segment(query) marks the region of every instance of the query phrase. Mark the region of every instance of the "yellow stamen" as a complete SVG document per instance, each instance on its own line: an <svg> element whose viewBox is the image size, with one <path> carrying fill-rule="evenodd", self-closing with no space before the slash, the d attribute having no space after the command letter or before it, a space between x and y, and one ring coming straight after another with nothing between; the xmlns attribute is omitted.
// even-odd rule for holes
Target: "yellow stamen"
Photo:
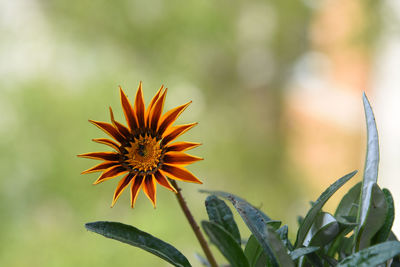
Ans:
<svg viewBox="0 0 400 267"><path fill-rule="evenodd" d="M145 137L139 136L139 138L135 138L133 142L130 142L130 146L125 148L128 153L126 154L128 158L126 161L134 170L141 172L141 171L145 172L153 170L157 167L162 153L162 149L160 147L160 143L156 140L157 139L147 135L143 136Z"/></svg>

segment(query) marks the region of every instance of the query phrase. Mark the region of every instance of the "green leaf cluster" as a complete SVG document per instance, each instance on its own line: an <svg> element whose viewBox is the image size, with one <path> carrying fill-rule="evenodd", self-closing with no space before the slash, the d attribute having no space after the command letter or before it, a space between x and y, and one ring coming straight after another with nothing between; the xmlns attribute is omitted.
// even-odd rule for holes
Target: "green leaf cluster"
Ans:
<svg viewBox="0 0 400 267"><path fill-rule="evenodd" d="M242 218L252 234L244 244L244 248L240 251L237 243L229 247L224 240L212 238L218 232L223 232L227 239L233 239L232 232L223 225L233 225L237 228L232 216L229 216L229 223L213 222L220 225L214 232L206 230L212 243L218 248L232 266L238 266L238 261L231 255L233 254L241 259L239 266L249 266L253 267L268 266L299 266L303 267L314 266L320 267L333 266L397 266L400 262L396 256L400 254L400 244L391 230L394 217L394 209L392 196L389 190L385 189L381 190L377 183L379 156L378 136L374 116L368 100L364 94L363 99L367 125L368 141L363 180L351 188L344 196L340 202L334 214L323 211L323 207L330 197L358 172L354 171L344 176L328 187L312 205L305 217L300 219L294 246L288 239L288 229L287 225L281 226L262 212L238 196L220 191L202 191L211 194L206 201L206 207L211 199L221 208L220 214L230 213L229 209L219 197L230 202ZM203 227L212 222L214 217L207 208L211 222L203 222ZM243 258L248 259L243 264ZM235 232L235 237L240 235Z"/></svg>
<svg viewBox="0 0 400 267"><path fill-rule="evenodd" d="M304 218L299 219L299 225L294 243L288 239L288 225L281 226L281 221L272 219L262 211L236 195L220 191L211 191L201 190L201 192L209 194L205 201L208 219L201 222L201 226L211 242L218 249L232 267L306 267L313 266L320 267L335 266L340 267L363 266L400 266L400 243L391 230L394 218L394 208L392 195L388 189L382 189L377 185L379 158L379 151L378 134L373 113L369 102L364 93L363 98L368 133L367 152L364 169L363 180L351 188L342 198L334 214L323 211L324 204L347 182L356 175L357 170L343 176L325 190L311 206ZM85 224L87 229L105 236L143 249L165 260L175 266L191 266L186 258L177 249L161 240L130 226L112 222L97 222ZM252 234L243 241L232 212L227 203L232 205ZM208 266L207 260L198 255L203 265Z"/></svg>

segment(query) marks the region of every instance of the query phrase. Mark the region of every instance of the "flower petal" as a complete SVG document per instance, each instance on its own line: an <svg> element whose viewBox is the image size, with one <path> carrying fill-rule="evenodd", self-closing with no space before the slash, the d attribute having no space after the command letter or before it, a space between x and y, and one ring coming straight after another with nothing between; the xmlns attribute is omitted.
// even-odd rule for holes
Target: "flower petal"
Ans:
<svg viewBox="0 0 400 267"><path fill-rule="evenodd" d="M153 109L151 113L150 114L150 127L155 133L157 129L157 128L162 112L164 104L167 91L167 89L166 89L159 98L155 104Z"/></svg>
<svg viewBox="0 0 400 267"><path fill-rule="evenodd" d="M172 128L167 132L165 137L162 138L161 145L163 146L169 143L174 140L181 135L199 123L190 123L192 124L188 124L176 126Z"/></svg>
<svg viewBox="0 0 400 267"><path fill-rule="evenodd" d="M120 88L120 94L121 102L126 120L131 131L133 132L138 128L136 120L133 109L132 110L132 105L131 105L129 100L125 94L121 87Z"/></svg>
<svg viewBox="0 0 400 267"><path fill-rule="evenodd" d="M185 151L191 149L192 149L201 145L201 143L189 142L176 142L167 146L166 147L166 152L172 151L176 151L178 152Z"/></svg>
<svg viewBox="0 0 400 267"><path fill-rule="evenodd" d="M119 164L119 162L115 162L105 161L107 162L103 162L97 165L82 172L81 174L85 174L105 170L116 165L117 164Z"/></svg>
<svg viewBox="0 0 400 267"><path fill-rule="evenodd" d="M119 142L123 142L125 138L114 128L114 126L108 123L98 121L90 120L88 121L90 122L99 128L112 137Z"/></svg>
<svg viewBox="0 0 400 267"><path fill-rule="evenodd" d="M119 161L120 156L118 153L112 152L90 152L92 153L87 153L78 155L78 157L93 159L101 160L114 161Z"/></svg>
<svg viewBox="0 0 400 267"><path fill-rule="evenodd" d="M113 207L120 196L124 190L129 184L133 178L133 174L130 173L125 176L125 177L121 179L114 193L113 200L111 206L112 207Z"/></svg>
<svg viewBox="0 0 400 267"><path fill-rule="evenodd" d="M155 183L153 175L147 175L144 180L144 184L143 189L144 192L151 201L153 205L154 209L156 206L156 183Z"/></svg>
<svg viewBox="0 0 400 267"><path fill-rule="evenodd" d="M136 176L133 181L131 187L131 206L133 209L138 195L139 190L142 185L144 178L143 180L143 176Z"/></svg>
<svg viewBox="0 0 400 267"><path fill-rule="evenodd" d="M154 176L157 182L161 185L175 193L177 193L177 191L171 184L165 176L158 170L154 173Z"/></svg>
<svg viewBox="0 0 400 267"><path fill-rule="evenodd" d="M95 185L105 181L113 178L117 176L126 172L127 172L127 169L124 167L120 165L118 165L113 167L112 167L105 171L93 184Z"/></svg>
<svg viewBox="0 0 400 267"><path fill-rule="evenodd" d="M198 161L203 160L203 158L198 157L187 154L180 152L169 152L165 154L163 159L164 163L175 165L175 164L180 165L186 165L191 164Z"/></svg>
<svg viewBox="0 0 400 267"><path fill-rule="evenodd" d="M118 131L118 132L126 138L128 138L130 134L130 133L129 129L125 127L125 126L120 123L116 121L115 121L112 109L113 108L109 107L110 115L112 123L114 126Z"/></svg>
<svg viewBox="0 0 400 267"><path fill-rule="evenodd" d="M150 125L150 115L152 111L155 104L163 90L164 87L163 84L154 96L151 101L146 111L146 116L145 114L146 120L146 122L149 127Z"/></svg>
<svg viewBox="0 0 400 267"><path fill-rule="evenodd" d="M166 173L168 177L170 177L172 179L179 180L187 182L190 182L202 184L202 182L195 177L192 173L187 170L186 169L175 166L164 164L163 166L162 164L161 171L162 173Z"/></svg>
<svg viewBox="0 0 400 267"><path fill-rule="evenodd" d="M142 90L142 82L140 82L139 85L139 87L136 94L134 108L134 112L135 112L139 128L143 128L146 126L145 123L145 108L143 95Z"/></svg>
<svg viewBox="0 0 400 267"><path fill-rule="evenodd" d="M94 140L94 142L107 145L113 148L118 151L119 151L119 145L111 140L104 138L100 138L96 139L92 139L93 142Z"/></svg>
<svg viewBox="0 0 400 267"><path fill-rule="evenodd" d="M187 107L192 101L189 102L185 104L170 110L164 114L160 120L159 125L157 131L158 134L163 135L163 134L165 131L177 118Z"/></svg>

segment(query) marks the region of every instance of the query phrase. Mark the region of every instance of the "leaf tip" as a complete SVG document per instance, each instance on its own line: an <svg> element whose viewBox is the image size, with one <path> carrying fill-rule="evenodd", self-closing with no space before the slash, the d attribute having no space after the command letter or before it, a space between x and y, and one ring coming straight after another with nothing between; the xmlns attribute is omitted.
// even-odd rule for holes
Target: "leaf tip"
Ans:
<svg viewBox="0 0 400 267"><path fill-rule="evenodd" d="M90 231L94 231L93 230L94 223L92 222L88 223L84 223L86 224L84 225L86 229L86 230Z"/></svg>

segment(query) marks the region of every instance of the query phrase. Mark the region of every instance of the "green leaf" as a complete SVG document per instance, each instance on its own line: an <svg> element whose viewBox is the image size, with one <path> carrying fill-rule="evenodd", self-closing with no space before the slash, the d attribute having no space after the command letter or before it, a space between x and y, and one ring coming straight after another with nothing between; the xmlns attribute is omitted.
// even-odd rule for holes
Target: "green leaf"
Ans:
<svg viewBox="0 0 400 267"><path fill-rule="evenodd" d="M339 233L339 224L333 216L329 213L321 212L316 218L302 245L308 246L312 246L323 247L334 239Z"/></svg>
<svg viewBox="0 0 400 267"><path fill-rule="evenodd" d="M310 266L317 267L323 267L323 262L321 258L314 252L306 255L305 255L304 259L307 261L303 261L302 267Z"/></svg>
<svg viewBox="0 0 400 267"><path fill-rule="evenodd" d="M266 223L266 224L272 228L274 230L278 230L278 229L280 226L282 222L281 221L271 220Z"/></svg>
<svg viewBox="0 0 400 267"><path fill-rule="evenodd" d="M171 245L155 237L132 226L116 222L99 221L85 224L86 229L112 239L140 248L157 256L161 258L175 266L182 267L187 267L191 266L189 262L184 255Z"/></svg>
<svg viewBox="0 0 400 267"><path fill-rule="evenodd" d="M283 225L283 226L276 231L276 232L279 236L279 237L282 241L285 246L286 246L288 250L292 251L293 250L293 246L288 238L288 227L287 225Z"/></svg>
<svg viewBox="0 0 400 267"><path fill-rule="evenodd" d="M352 231L357 225L356 223L349 223L339 222L339 232L335 238L332 242L326 254L330 257L334 257L334 256L337 251L340 255L340 252L346 253L344 252L346 251L338 251L340 250L344 247L341 246L346 235Z"/></svg>
<svg viewBox="0 0 400 267"><path fill-rule="evenodd" d="M237 226L236 222L234 220L233 215L230 209L225 202L219 199L215 195L211 195L206 198L205 204L210 221L218 224L221 226L234 237L235 241L240 245L241 241L240 233Z"/></svg>
<svg viewBox="0 0 400 267"><path fill-rule="evenodd" d="M195 253L196 260L197 259L200 263L201 265L206 267L210 267L210 265L207 259L205 258L201 255L197 253Z"/></svg>
<svg viewBox="0 0 400 267"><path fill-rule="evenodd" d="M297 222L299 226L301 225L304 219L305 218L299 215L297 217Z"/></svg>
<svg viewBox="0 0 400 267"><path fill-rule="evenodd" d="M351 237L347 238L344 239L342 244L341 247L342 252L346 255L352 255L350 254L354 253L354 240L352 235Z"/></svg>
<svg viewBox="0 0 400 267"><path fill-rule="evenodd" d="M334 215L334 216L337 220L342 222L344 217L345 218L349 216L357 216L358 206L360 198L360 195L362 183L360 182L359 182L348 191L344 196L338 206Z"/></svg>
<svg viewBox="0 0 400 267"><path fill-rule="evenodd" d="M282 266L289 267L294 265L290 257L287 253L285 247L274 231L266 224L271 219L259 210L254 207L246 201L241 198L231 194L219 191L209 191L201 190L201 192L211 193L225 198L231 201L231 202L238 212L247 226L253 234L262 247L266 255L270 261L272 266Z"/></svg>
<svg viewBox="0 0 400 267"><path fill-rule="evenodd" d="M398 241L398 240L395 234L391 231L388 237L388 240L391 241Z"/></svg>
<svg viewBox="0 0 400 267"><path fill-rule="evenodd" d="M357 251L370 246L374 236L381 228L384 225L388 209L385 197L385 195L382 191L377 184L373 184L371 192L370 202L368 211L363 224L359 229L357 237L356 250Z"/></svg>
<svg viewBox="0 0 400 267"><path fill-rule="evenodd" d="M362 267L366 267L375 266L384 262L394 257L400 253L400 242L396 241L387 241L389 242L382 243L368 248L360 251L349 256L341 261L336 267L355 267L353 266Z"/></svg>
<svg viewBox="0 0 400 267"><path fill-rule="evenodd" d="M258 213L262 216L265 221L270 221L271 219L265 213L253 206L245 200L233 194L221 191L202 190L199 190L199 192L204 193L206 193L224 198L232 202L231 198L232 199L234 199L236 201L246 203L246 204L251 206L258 211Z"/></svg>
<svg viewBox="0 0 400 267"><path fill-rule="evenodd" d="M232 266L243 267L248 267L249 265L247 259L242 250L240 246L234 239L231 234L227 232L224 228L218 224L213 222L202 221L202 226L204 230L209 237L212 243L215 244L220 251L225 257Z"/></svg>
<svg viewBox="0 0 400 267"><path fill-rule="evenodd" d="M248 260L250 267L255 267L259 258L263 252L263 249L257 240L254 236L255 235L250 235L250 236L245 247L244 253L246 257Z"/></svg>
<svg viewBox="0 0 400 267"><path fill-rule="evenodd" d="M388 209L386 215L385 221L382 227L381 228L374 237L373 240L373 244L375 244L383 242L387 240L390 234L394 219L394 205L393 198L389 190L387 189L383 189L382 191L384 194L386 202Z"/></svg>
<svg viewBox="0 0 400 267"><path fill-rule="evenodd" d="M325 262L331 266L333 266L333 267L337 265L338 263L338 262L335 258L327 256L326 254L322 254L321 256Z"/></svg>
<svg viewBox="0 0 400 267"><path fill-rule="evenodd" d="M323 206L330 197L344 184L358 172L354 171L349 173L338 180L333 184L326 189L315 202L312 207L308 212L306 216L302 221L298 231L296 240L295 245L296 249L297 248L301 247L307 234L311 227L316 217L320 211Z"/></svg>
<svg viewBox="0 0 400 267"><path fill-rule="evenodd" d="M263 247L264 251L271 261L273 266L293 266L291 259L287 253L284 245L275 232L271 227L266 224L266 222L256 209L244 202L237 201L232 198L232 202L244 221L259 243Z"/></svg>
<svg viewBox="0 0 400 267"><path fill-rule="evenodd" d="M368 210L370 206L370 202L372 186L377 183L378 172L379 162L379 145L378 134L374 115L370 104L364 92L363 97L363 102L367 128L367 150L364 168L361 197L360 210L359 208L358 221L361 228L363 224L364 225Z"/></svg>
<svg viewBox="0 0 400 267"><path fill-rule="evenodd" d="M341 223L350 223L358 225L357 221L357 217L355 216L346 216L342 215L341 218L346 220L341 220Z"/></svg>
<svg viewBox="0 0 400 267"><path fill-rule="evenodd" d="M291 252L290 251L290 255L293 261L296 260L301 257L308 254L316 251L319 250L319 247L310 246L308 247L304 247L298 248Z"/></svg>

